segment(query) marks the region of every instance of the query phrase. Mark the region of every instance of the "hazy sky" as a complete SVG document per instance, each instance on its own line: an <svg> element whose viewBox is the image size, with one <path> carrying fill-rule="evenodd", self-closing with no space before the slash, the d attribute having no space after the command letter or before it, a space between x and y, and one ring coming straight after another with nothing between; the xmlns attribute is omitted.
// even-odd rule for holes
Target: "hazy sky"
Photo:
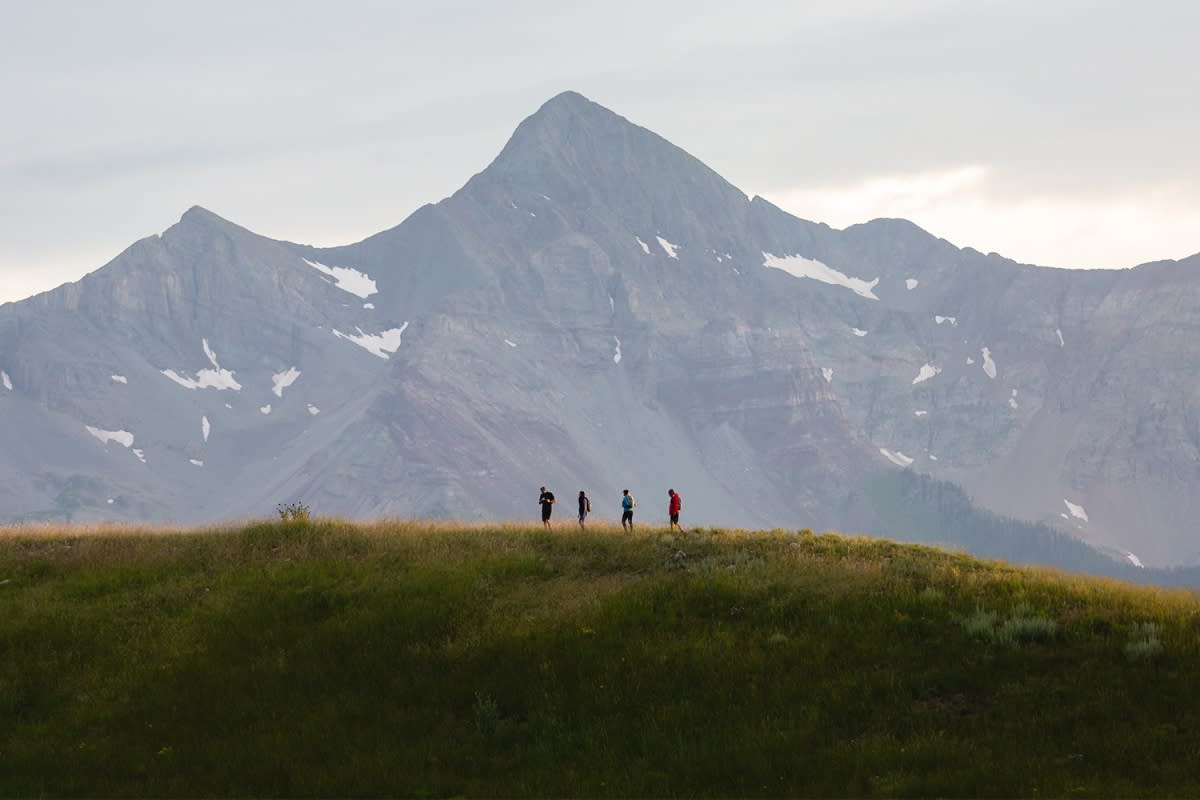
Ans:
<svg viewBox="0 0 1200 800"><path fill-rule="evenodd" d="M760 194L799 216L841 227L881 216L903 216L956 244L1054 266L1125 266L1200 252L1200 2L913 0L878 2L541 1L475 2L72 2L0 0L0 303L41 291L98 268L135 240L163 230L195 203L264 235L319 245L347 244L394 225L422 204L449 195L494 158L520 120L562 89L576 90L686 149L750 194Z"/></svg>

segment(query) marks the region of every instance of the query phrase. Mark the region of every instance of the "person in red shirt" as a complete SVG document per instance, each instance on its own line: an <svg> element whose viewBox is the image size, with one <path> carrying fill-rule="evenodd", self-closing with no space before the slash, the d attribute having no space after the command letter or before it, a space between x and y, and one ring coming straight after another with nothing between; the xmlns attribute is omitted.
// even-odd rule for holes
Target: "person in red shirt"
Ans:
<svg viewBox="0 0 1200 800"><path fill-rule="evenodd" d="M679 524L679 516L681 509L681 496L672 489L668 489L668 494L670 498L668 511L670 519L671 530L677 529L682 532L681 526Z"/></svg>

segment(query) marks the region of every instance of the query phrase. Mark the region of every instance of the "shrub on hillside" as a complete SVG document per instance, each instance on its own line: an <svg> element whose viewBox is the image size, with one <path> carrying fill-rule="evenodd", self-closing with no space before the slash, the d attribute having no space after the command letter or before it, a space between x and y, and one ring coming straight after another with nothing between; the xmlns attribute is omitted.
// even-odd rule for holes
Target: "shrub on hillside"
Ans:
<svg viewBox="0 0 1200 800"><path fill-rule="evenodd" d="M1000 644L1017 645L1023 642L1050 640L1057 635L1058 625L1056 621L1040 615L1035 615L1027 604L1022 603L1014 608L1007 619L997 624L1000 618L996 614L979 608L972 614L962 619L963 627L969 635L987 639Z"/></svg>
<svg viewBox="0 0 1200 800"><path fill-rule="evenodd" d="M288 522L308 522L310 519L310 508L306 505L298 501L288 504L278 504L277 509L281 521Z"/></svg>
<svg viewBox="0 0 1200 800"><path fill-rule="evenodd" d="M1144 623L1135 623L1131 632L1131 641L1126 645L1125 650L1127 657L1132 661L1153 659L1163 652L1163 647L1160 636L1161 630L1157 624L1150 622Z"/></svg>

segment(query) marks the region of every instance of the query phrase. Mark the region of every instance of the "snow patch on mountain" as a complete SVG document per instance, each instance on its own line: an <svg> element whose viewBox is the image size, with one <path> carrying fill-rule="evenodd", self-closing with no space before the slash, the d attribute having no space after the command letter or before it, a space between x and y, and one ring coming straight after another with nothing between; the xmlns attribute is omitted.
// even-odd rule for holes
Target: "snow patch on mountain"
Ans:
<svg viewBox="0 0 1200 800"><path fill-rule="evenodd" d="M1082 520L1086 522L1090 520L1083 506L1074 503L1064 498L1064 502L1071 516Z"/></svg>
<svg viewBox="0 0 1200 800"><path fill-rule="evenodd" d="M1019 405L1016 398L1017 398L1018 390L1016 389L1012 389L1011 394L1008 400L1009 406L1014 410L1019 408Z"/></svg>
<svg viewBox="0 0 1200 800"><path fill-rule="evenodd" d="M797 255L779 257L763 250L764 267L779 269L798 278L810 278L827 284L841 286L850 290L863 297L874 300L880 299L871 291L880 282L878 277L870 282L850 277L818 261Z"/></svg>
<svg viewBox="0 0 1200 800"><path fill-rule="evenodd" d="M189 459L189 463L196 466L200 467L204 467L204 461L199 459Z"/></svg>
<svg viewBox="0 0 1200 800"><path fill-rule="evenodd" d="M261 414L266 415L270 415L272 408L271 404L267 404L260 407L259 410Z"/></svg>
<svg viewBox="0 0 1200 800"><path fill-rule="evenodd" d="M379 334L367 334L357 327L358 335L345 334L333 328L334 335L351 342L381 358L388 359L400 346L403 333L410 323L406 320L401 327L390 329Z"/></svg>
<svg viewBox="0 0 1200 800"><path fill-rule="evenodd" d="M123 375L117 375L115 374L110 376L112 381L116 383L128 384L127 378Z"/></svg>
<svg viewBox="0 0 1200 800"><path fill-rule="evenodd" d="M1059 341L1060 347L1065 347L1065 343L1061 329L1056 329L1056 333Z"/></svg>
<svg viewBox="0 0 1200 800"><path fill-rule="evenodd" d="M935 315L934 319L937 325L941 325L947 322L953 326L957 326L957 318L953 316L947 316Z"/></svg>
<svg viewBox="0 0 1200 800"><path fill-rule="evenodd" d="M181 386L190 390L209 388L238 391L242 388L235 378L235 372L221 368L219 364L215 353L209 345L206 339L202 339L202 346L206 356L212 365L213 369L202 369L197 373L195 378L184 376L171 369L161 370L162 374Z"/></svg>
<svg viewBox="0 0 1200 800"><path fill-rule="evenodd" d="M1127 552L1126 557L1129 562L1135 566L1140 568L1144 568L1144 564L1136 555L1131 552Z"/></svg>
<svg viewBox="0 0 1200 800"><path fill-rule="evenodd" d="M983 358L983 370L990 379L995 379L997 375L997 370L996 365L991 356L990 348L984 347L980 350ZM974 363L969 361L968 363Z"/></svg>
<svg viewBox="0 0 1200 800"><path fill-rule="evenodd" d="M615 344L615 351L613 357L614 364L618 364L622 361L621 343L619 338L614 336Z"/></svg>
<svg viewBox="0 0 1200 800"><path fill-rule="evenodd" d="M318 262L303 259L309 266L333 278L338 288L364 299L377 292L376 282L364 273L352 268L342 267L331 267Z"/></svg>
<svg viewBox="0 0 1200 800"><path fill-rule="evenodd" d="M0 382L6 390L11 391L13 390L13 386L10 378L8 374L4 371L0 371Z"/></svg>
<svg viewBox="0 0 1200 800"><path fill-rule="evenodd" d="M114 441L126 448L130 448L134 441L134 436L131 432L123 430L112 431L101 429L91 426L85 425L86 430L94 437L106 445L110 441Z"/></svg>
<svg viewBox="0 0 1200 800"><path fill-rule="evenodd" d="M369 310L374 310L376 306L372 303L368 302L363 304L362 308Z"/></svg>
<svg viewBox="0 0 1200 800"><path fill-rule="evenodd" d="M912 278L907 278L905 281L906 288L910 291L916 288L919 284L919 280Z"/></svg>
<svg viewBox="0 0 1200 800"><path fill-rule="evenodd" d="M207 442L210 434L211 427L207 416L202 416L201 422L201 426L203 441Z"/></svg>
<svg viewBox="0 0 1200 800"><path fill-rule="evenodd" d="M658 243L670 258L678 259L677 250L679 245L672 243L661 236L656 236Z"/></svg>
<svg viewBox="0 0 1200 800"><path fill-rule="evenodd" d="M132 447L131 451L139 460L141 463L145 464L146 460L143 449L133 448Z"/></svg>
<svg viewBox="0 0 1200 800"><path fill-rule="evenodd" d="M923 382L935 376L941 372L941 368L936 367L929 363L927 363L920 368L917 376L913 379L912 384L915 385Z"/></svg>
<svg viewBox="0 0 1200 800"><path fill-rule="evenodd" d="M312 404L308 404L307 409L310 414L311 415L315 416L320 413L320 408Z"/></svg>
<svg viewBox="0 0 1200 800"><path fill-rule="evenodd" d="M833 372L833 368L822 368L821 372L824 378L828 383L832 383Z"/></svg>
<svg viewBox="0 0 1200 800"><path fill-rule="evenodd" d="M928 414L928 410L915 410L913 414L917 417L922 417Z"/></svg>
<svg viewBox="0 0 1200 800"><path fill-rule="evenodd" d="M879 452L886 458L898 466L905 467L910 466L915 460L898 451L894 452L884 448L879 448Z"/></svg>
<svg viewBox="0 0 1200 800"><path fill-rule="evenodd" d="M505 337L504 342L504 343L510 347L514 348L518 347L516 343L506 338Z"/></svg>
<svg viewBox="0 0 1200 800"><path fill-rule="evenodd" d="M635 239L642 249L645 254L650 255L650 248L648 244L642 240L641 241L640 237L635 236Z"/></svg>
<svg viewBox="0 0 1200 800"><path fill-rule="evenodd" d="M858 337L865 337L869 332L866 330L856 328L852 328L853 334Z"/></svg>
<svg viewBox="0 0 1200 800"><path fill-rule="evenodd" d="M206 338L202 338L202 347L204 352L214 369L220 369L214 350L210 346Z"/></svg>
<svg viewBox="0 0 1200 800"><path fill-rule="evenodd" d="M301 371L294 367L292 367L282 372L273 374L272 379L273 387L272 391L276 396L281 398L283 394L283 390L293 384L301 374Z"/></svg>

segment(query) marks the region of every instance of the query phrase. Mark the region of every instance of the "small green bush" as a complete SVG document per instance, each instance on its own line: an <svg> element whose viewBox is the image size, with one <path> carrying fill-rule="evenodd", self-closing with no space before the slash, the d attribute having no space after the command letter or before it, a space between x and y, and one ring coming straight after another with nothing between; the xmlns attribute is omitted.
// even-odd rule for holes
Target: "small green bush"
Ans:
<svg viewBox="0 0 1200 800"><path fill-rule="evenodd" d="M936 604L942 602L945 598L944 593L935 587L927 586L918 594L918 599L925 603Z"/></svg>
<svg viewBox="0 0 1200 800"><path fill-rule="evenodd" d="M1014 644L1029 641L1044 641L1052 639L1057 634L1058 626L1054 620L1039 616L1012 616L994 631L994 639L1003 644Z"/></svg>
<svg viewBox="0 0 1200 800"><path fill-rule="evenodd" d="M974 612L962 620L963 626L968 635L976 637L991 638L997 615L978 607Z"/></svg>
<svg viewBox="0 0 1200 800"><path fill-rule="evenodd" d="M278 504L277 509L281 521L288 522L308 522L310 519L310 507L298 501L288 504Z"/></svg>
<svg viewBox="0 0 1200 800"><path fill-rule="evenodd" d="M499 721L499 709L498 704L492 696L484 692L476 691L474 695L475 701L472 710L476 731L482 735L488 736L494 733Z"/></svg>
<svg viewBox="0 0 1200 800"><path fill-rule="evenodd" d="M1003 645L1017 645L1024 642L1049 640L1057 636L1058 626L1056 621L1043 616L1035 615L1027 604L1022 603L1017 605L1006 620L997 625L998 615L979 608L972 614L962 619L963 627L969 635L990 640Z"/></svg>
<svg viewBox="0 0 1200 800"><path fill-rule="evenodd" d="M1130 661L1149 660L1155 658L1163 652L1163 645L1160 638L1161 630L1156 623L1148 622L1144 623L1135 623L1131 632L1131 641L1125 646L1125 652Z"/></svg>

